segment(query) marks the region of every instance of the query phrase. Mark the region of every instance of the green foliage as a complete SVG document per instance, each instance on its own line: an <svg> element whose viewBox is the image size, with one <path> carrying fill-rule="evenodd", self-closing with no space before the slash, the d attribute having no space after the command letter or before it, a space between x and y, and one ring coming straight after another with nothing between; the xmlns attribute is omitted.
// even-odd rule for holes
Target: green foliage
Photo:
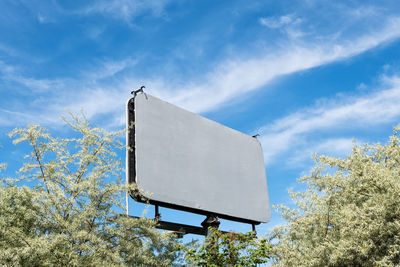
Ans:
<svg viewBox="0 0 400 267"><path fill-rule="evenodd" d="M85 119L73 116L71 122L65 121L76 132L77 138L54 138L39 126L30 126L26 129L16 129L10 134L16 144L27 141L33 152L27 156L30 160L23 165L16 179L3 179L0 185L0 266L172 266L178 257L177 243L171 235L154 230L154 221L147 219L133 219L126 216L121 216L123 195L127 187L121 178L123 174L122 164L118 161L115 150L125 148L116 138L124 132L108 132L99 128L91 128Z"/></svg>
<svg viewBox="0 0 400 267"><path fill-rule="evenodd" d="M399 128L396 128L393 135L387 145L376 144L372 145L355 146L351 155L344 159L321 156L316 158L317 165L309 176L299 179L307 184L306 192L291 193L292 198L296 201L297 208L293 209L283 206L279 206L281 214L289 223L285 226L279 226L271 233L271 238L275 243L271 251L273 258L273 266L400 266L400 150L398 132Z"/></svg>
<svg viewBox="0 0 400 267"><path fill-rule="evenodd" d="M212 228L211 227L212 233L205 241L202 246L198 247L198 243L194 242L190 245L186 247L181 247L186 253L185 258L188 262L198 266L255 266L258 264L267 262L268 258L266 255L270 247L266 239L258 239L253 232L245 233L247 234L237 233L223 233Z"/></svg>

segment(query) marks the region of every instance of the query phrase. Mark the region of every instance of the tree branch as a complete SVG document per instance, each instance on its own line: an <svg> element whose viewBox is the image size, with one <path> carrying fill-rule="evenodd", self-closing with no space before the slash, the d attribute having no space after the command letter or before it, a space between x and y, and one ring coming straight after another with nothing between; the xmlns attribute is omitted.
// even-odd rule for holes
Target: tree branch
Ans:
<svg viewBox="0 0 400 267"><path fill-rule="evenodd" d="M40 160L39 152L36 146L36 142L34 145L32 142L32 145L34 149L36 159L39 165L39 166L42 176L45 186L46 190L48 194L50 193L48 188L46 179L45 177L44 168Z"/></svg>

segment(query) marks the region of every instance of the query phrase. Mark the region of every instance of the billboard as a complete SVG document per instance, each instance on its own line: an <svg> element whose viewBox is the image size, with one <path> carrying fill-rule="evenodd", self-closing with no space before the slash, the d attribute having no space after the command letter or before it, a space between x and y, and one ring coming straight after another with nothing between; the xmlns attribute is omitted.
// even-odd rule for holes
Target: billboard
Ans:
<svg viewBox="0 0 400 267"><path fill-rule="evenodd" d="M261 222L268 222L270 217L270 207L262 148L257 139L161 100L148 94L141 93L128 101L128 125L132 126L128 133L128 146L132 148L127 151L127 172L129 183L135 183L145 191L142 196L132 191L130 195L138 201L148 200L152 204L206 215L213 214L226 219L257 224Z"/></svg>

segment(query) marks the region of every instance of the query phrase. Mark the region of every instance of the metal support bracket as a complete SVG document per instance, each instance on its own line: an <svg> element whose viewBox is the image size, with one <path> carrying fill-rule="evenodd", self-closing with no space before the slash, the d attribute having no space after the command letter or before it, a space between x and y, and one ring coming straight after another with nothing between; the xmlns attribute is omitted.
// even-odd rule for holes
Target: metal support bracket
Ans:
<svg viewBox="0 0 400 267"><path fill-rule="evenodd" d="M190 225L176 223L159 220L157 221L156 219L156 228L158 229L172 231L176 233L177 233L178 237L184 237L182 236L186 234L207 235L207 230L203 227L194 226ZM142 217L132 216L128 217L138 219ZM227 233L229 232L223 231L219 231L223 233Z"/></svg>
<svg viewBox="0 0 400 267"><path fill-rule="evenodd" d="M146 87L145 86L141 86L139 89L131 91L131 94L135 95L133 96L136 97L136 95L140 92L144 93L142 92L145 92L142 90Z"/></svg>
<svg viewBox="0 0 400 267"><path fill-rule="evenodd" d="M133 97L135 98L138 93L140 92L144 94L146 98L147 99L148 99L146 93L144 93L144 90L145 86L141 86L139 89L131 91L131 94L135 95Z"/></svg>

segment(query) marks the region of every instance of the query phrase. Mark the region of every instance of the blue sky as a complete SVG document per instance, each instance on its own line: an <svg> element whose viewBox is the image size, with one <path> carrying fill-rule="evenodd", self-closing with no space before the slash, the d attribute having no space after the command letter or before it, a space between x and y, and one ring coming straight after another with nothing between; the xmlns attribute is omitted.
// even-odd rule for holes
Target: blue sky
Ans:
<svg viewBox="0 0 400 267"><path fill-rule="evenodd" d="M248 134L259 133L264 152L270 197L272 204L290 203L287 188L297 188L296 179L308 173L313 164L311 154L316 153L342 157L351 151L355 139L357 143L384 142L392 132L392 127L400 123L400 6L399 1L313 1L246 1L126 0L92 1L22 0L16 1L0 1L0 89L1 93L0 104L0 160L9 163L8 172L14 173L27 147L14 147L6 135L11 129L38 122L58 135L68 135L67 129L59 118L68 108L75 113L82 108L92 123L110 129L121 129L125 123L125 102L130 96L130 91L145 84L147 92L162 99ZM202 218L165 211L165 219L183 218L183 223L199 224ZM281 221L274 211L270 223L257 227L262 234ZM247 226L222 222L225 228L241 231L251 229Z"/></svg>

